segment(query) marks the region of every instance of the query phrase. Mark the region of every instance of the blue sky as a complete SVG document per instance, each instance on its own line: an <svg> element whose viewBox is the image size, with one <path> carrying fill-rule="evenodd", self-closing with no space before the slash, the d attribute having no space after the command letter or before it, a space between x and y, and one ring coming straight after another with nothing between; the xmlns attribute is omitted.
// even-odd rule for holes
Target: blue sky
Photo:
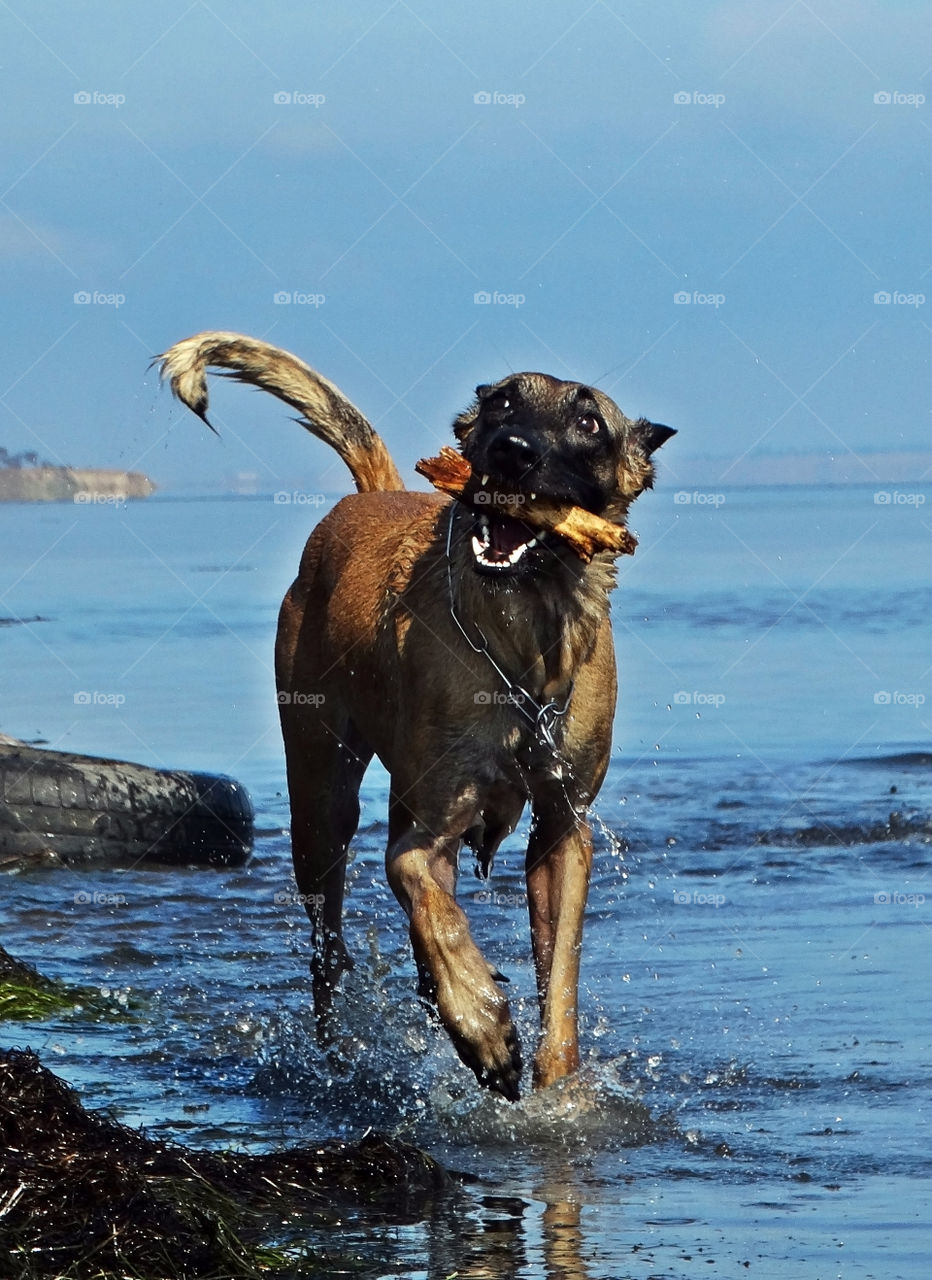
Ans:
<svg viewBox="0 0 932 1280"><path fill-rule="evenodd" d="M150 356L200 328L242 330L293 350L338 383L376 423L406 471L447 432L476 385L523 367L599 383L632 415L643 414L681 429L663 458L667 473L688 480L689 460L800 451L864 456L876 451L929 444L928 157L932 140L927 5L807 2L474 4L467 7L385 0L340 7L303 3L47 3L0 4L6 102L0 212L5 342L0 357L0 444L60 462L145 469L165 488L209 488L250 470L267 491L298 481L336 492L346 486L338 464L288 420L288 411L242 388L216 388L213 415L222 443L173 405L146 368Z"/></svg>

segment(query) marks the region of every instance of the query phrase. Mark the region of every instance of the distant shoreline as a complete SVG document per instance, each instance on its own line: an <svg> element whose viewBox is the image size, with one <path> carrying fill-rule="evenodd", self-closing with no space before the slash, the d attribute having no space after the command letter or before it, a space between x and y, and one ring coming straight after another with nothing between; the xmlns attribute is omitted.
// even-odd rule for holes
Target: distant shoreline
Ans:
<svg viewBox="0 0 932 1280"><path fill-rule="evenodd" d="M351 485L330 492L316 491L312 479L296 478L286 489L268 490L236 483L192 484L157 484L145 473L107 469L51 467L0 468L0 503L35 502L116 503L155 496L156 501L238 500L304 506L311 510L331 505L351 492ZM882 491L907 489L913 491L932 488L932 460L926 459L926 467L915 467L910 477L898 470L894 480L889 474L872 478L819 477L797 473L793 479L777 474L740 475L734 469L726 480L721 478L727 464L719 460L691 460L680 468L678 476L666 471L657 483L658 490L675 493L680 504L692 499L701 505L712 492L777 489L869 490L877 492L879 505L885 501ZM412 491L427 491L427 484L415 476L406 477ZM895 506L900 496L891 493L889 502Z"/></svg>
<svg viewBox="0 0 932 1280"><path fill-rule="evenodd" d="M156 484L142 472L105 469L38 466L34 467L0 467L0 502L44 502L67 501L90 504L149 497L156 489Z"/></svg>
<svg viewBox="0 0 932 1280"><path fill-rule="evenodd" d="M728 486L733 487L780 486L803 487L824 486L843 487L923 485L932 483L932 453L920 450L902 450L872 453L798 454L750 456L731 459L724 457L697 457L683 459L677 466L678 479L689 487ZM672 460L668 459L662 474L665 483L670 484Z"/></svg>
<svg viewBox="0 0 932 1280"><path fill-rule="evenodd" d="M674 476L666 472L654 486L660 494L684 492L690 493L731 492L754 490L860 490L869 492L932 489L932 473L926 479L874 480L788 480L772 479L715 481L705 474L698 477L693 474ZM334 503L353 493L351 484L342 489L314 492L312 480L293 482L287 490L237 488L220 484L199 486L189 484L160 486L156 501L238 500L271 502L277 505L297 505L306 507L310 510ZM429 487L425 481L404 475L411 492L429 492Z"/></svg>

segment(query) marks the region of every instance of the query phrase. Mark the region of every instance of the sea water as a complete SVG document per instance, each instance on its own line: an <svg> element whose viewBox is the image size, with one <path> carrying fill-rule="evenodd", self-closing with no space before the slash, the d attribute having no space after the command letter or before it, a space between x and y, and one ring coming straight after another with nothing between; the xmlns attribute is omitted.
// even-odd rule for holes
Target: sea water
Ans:
<svg viewBox="0 0 932 1280"><path fill-rule="evenodd" d="M379 1129L421 1145L468 1179L458 1200L429 1222L401 1226L349 1220L323 1243L353 1260L354 1274L622 1277L923 1277L932 1251L930 1135L932 700L932 488L663 490L642 496L632 514L640 548L622 561L612 605L621 687L612 764L596 807L596 860L585 933L581 997L582 1072L572 1082L514 1105L480 1092L418 1000L403 916L384 883L387 777L375 764L364 781L362 818L348 873L347 940L357 962L338 1001L342 1039L326 1058L314 1046L307 977L308 927L290 872L287 800L271 663L277 610L309 530L324 508L269 497L0 506L0 732L66 750L232 774L251 790L259 832L254 860L241 870L146 869L35 872L4 877L4 946L52 976L100 988L133 1009L125 1023L101 1022L78 1011L49 1023L0 1025L3 1044L30 1045L93 1106L180 1141L253 1150ZM483 883L464 856L459 895L487 958L504 973L527 1060L533 1051L536 1010L521 873L526 818Z"/></svg>

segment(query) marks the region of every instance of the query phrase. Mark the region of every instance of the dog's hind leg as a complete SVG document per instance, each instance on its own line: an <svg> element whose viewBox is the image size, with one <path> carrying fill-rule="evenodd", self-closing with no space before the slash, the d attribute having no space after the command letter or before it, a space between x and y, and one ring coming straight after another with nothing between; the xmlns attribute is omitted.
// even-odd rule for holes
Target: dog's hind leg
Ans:
<svg viewBox="0 0 932 1280"><path fill-rule="evenodd" d="M281 706L292 820L291 825L292 853L297 886L312 926L313 953L311 971L318 1040L325 1044L332 1038L331 1011L333 994L342 972L353 965L343 939L342 917L347 851L359 821L358 791L371 754L349 722L336 729L312 710Z"/></svg>
<svg viewBox="0 0 932 1280"><path fill-rule="evenodd" d="M533 1078L534 1088L545 1087L579 1068L577 1004L583 919L592 861L591 829L564 800L549 804L535 805L526 865L529 910L541 1019L541 1037L534 1061Z"/></svg>
<svg viewBox="0 0 932 1280"><path fill-rule="evenodd" d="M389 844L386 861L389 884L409 917L411 942L420 978L419 991L430 996L460 1058L475 1073L480 1083L512 1100L518 1100L521 1062L517 1038L506 997L494 980L492 970L471 937L466 916L454 899L460 837L436 835L419 823L393 795L391 807Z"/></svg>

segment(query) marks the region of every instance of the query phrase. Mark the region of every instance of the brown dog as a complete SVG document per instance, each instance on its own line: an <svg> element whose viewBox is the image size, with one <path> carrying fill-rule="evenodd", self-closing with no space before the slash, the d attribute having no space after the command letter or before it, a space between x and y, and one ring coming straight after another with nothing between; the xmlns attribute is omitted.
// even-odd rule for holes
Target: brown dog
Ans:
<svg viewBox="0 0 932 1280"><path fill-rule="evenodd" d="M593 849L586 813L607 771L616 687L608 597L615 581L613 558L602 551L587 565L553 533L540 534L497 506L469 508L440 495L407 492L382 441L340 390L288 353L237 334L208 332L180 342L159 358L175 394L206 421L208 366L269 391L300 411L302 425L335 448L353 475L359 494L342 499L313 532L280 613L276 665L290 798L295 876L314 929L313 989L319 1032L326 1039L333 989L350 960L341 935L346 853L359 821L359 783L374 753L392 775L386 875L408 916L421 993L431 997L460 1057L485 1085L513 1100L518 1097L521 1058L506 996L470 935L466 917L454 898L461 845L473 849L484 874L528 802L533 812L525 872L542 1029L534 1061L534 1087L546 1086L578 1067L577 995L582 925ZM643 420L632 422L598 389L524 372L477 390L477 400L453 425L475 476L492 476L515 492L558 498L623 525L629 505L652 481L651 455L674 431Z"/></svg>

